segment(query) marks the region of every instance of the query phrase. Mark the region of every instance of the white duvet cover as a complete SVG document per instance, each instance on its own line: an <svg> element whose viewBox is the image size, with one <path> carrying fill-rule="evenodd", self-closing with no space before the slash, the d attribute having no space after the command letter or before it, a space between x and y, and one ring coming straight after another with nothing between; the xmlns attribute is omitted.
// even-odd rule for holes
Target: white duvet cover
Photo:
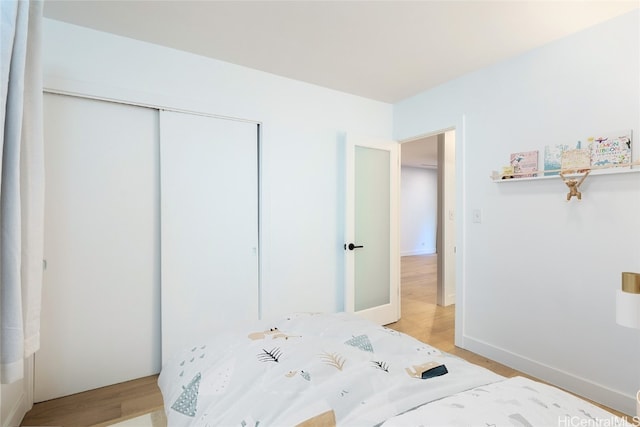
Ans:
<svg viewBox="0 0 640 427"><path fill-rule="evenodd" d="M535 426L580 427L613 427L632 426L624 420L586 401L554 387L522 377L516 377L479 387L433 402L389 420L382 426L389 427L410 426L414 427L425 426L465 426L513 426L530 427Z"/></svg>
<svg viewBox="0 0 640 427"><path fill-rule="evenodd" d="M498 381L504 378L490 371L438 350L411 337L344 313L336 314L297 314L272 323L260 323L252 330L241 333L225 333L205 343L200 343L177 355L164 366L158 381L163 397L169 426L292 426L311 421L348 426L371 426L379 424L392 417L429 402L466 390ZM428 379L415 378L414 374L420 371L420 366L429 362L444 363L449 373Z"/></svg>

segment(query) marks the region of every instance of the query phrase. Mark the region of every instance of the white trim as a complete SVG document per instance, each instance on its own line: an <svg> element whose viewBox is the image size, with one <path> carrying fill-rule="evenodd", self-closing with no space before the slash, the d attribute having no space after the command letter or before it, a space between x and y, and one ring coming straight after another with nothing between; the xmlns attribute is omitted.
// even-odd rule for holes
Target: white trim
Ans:
<svg viewBox="0 0 640 427"><path fill-rule="evenodd" d="M188 102L171 99L167 97L133 91L128 89L109 87L97 84L45 76L43 88L43 92L47 93L70 96L129 105L146 108L176 112L251 123L262 124L261 121L252 119L228 116L206 112L206 108L192 107L177 107L176 105L194 104L194 101L188 100ZM165 98L161 100L157 98Z"/></svg>
<svg viewBox="0 0 640 427"><path fill-rule="evenodd" d="M33 354L25 360L24 385L24 391L26 398L26 402L25 413L32 409L35 400L34 396L35 388L35 354Z"/></svg>
<svg viewBox="0 0 640 427"><path fill-rule="evenodd" d="M464 342L468 350L493 360L570 392L626 414L633 414L636 409L636 399L635 395L629 395L567 372L533 360L468 336L464 336Z"/></svg>
<svg viewBox="0 0 640 427"><path fill-rule="evenodd" d="M412 251L404 251L400 253L401 258L402 257L406 256L425 255L436 255L436 248L434 247L435 248L430 248Z"/></svg>
<svg viewBox="0 0 640 427"><path fill-rule="evenodd" d="M402 144L427 138L451 131L455 131L456 130L456 126L451 126L449 127L429 132L424 133L411 137L405 139L399 140L399 143Z"/></svg>
<svg viewBox="0 0 640 427"><path fill-rule="evenodd" d="M456 175L455 190L455 265L455 284L456 294L444 296L445 302L455 304L455 325L454 342L457 347L465 348L464 337L464 312L466 308L465 293L466 267L465 262L466 244L466 224L465 220L466 214L465 179L465 156L466 116L463 114L454 120L454 124L438 129L425 132L414 136L399 140L399 145L452 131L455 131L455 171ZM402 190L398 186L398 193Z"/></svg>
<svg viewBox="0 0 640 427"><path fill-rule="evenodd" d="M458 178L456 180L456 244L456 288L454 338L455 345L465 349L465 318L464 313L467 308L466 293L466 255L467 223L465 219L467 214L466 179L466 116L464 113L459 119L458 125L456 127L455 141L456 173Z"/></svg>
<svg viewBox="0 0 640 427"><path fill-rule="evenodd" d="M42 89L44 93L68 96L79 98L95 100L100 101L152 109L160 111L166 111L175 112L208 117L249 123L262 124L258 121L215 114L207 113L205 112L171 107L126 100L122 100L114 98L98 96L76 92L46 88Z"/></svg>

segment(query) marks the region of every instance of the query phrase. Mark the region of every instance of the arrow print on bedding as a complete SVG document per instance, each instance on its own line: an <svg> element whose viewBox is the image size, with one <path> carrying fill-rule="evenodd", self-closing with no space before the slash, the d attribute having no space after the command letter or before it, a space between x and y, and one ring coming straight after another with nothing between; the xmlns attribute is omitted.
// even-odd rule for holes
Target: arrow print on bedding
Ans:
<svg viewBox="0 0 640 427"><path fill-rule="evenodd" d="M388 373L389 371L389 366L386 362L380 361L372 361L374 367L378 369Z"/></svg>
<svg viewBox="0 0 640 427"><path fill-rule="evenodd" d="M280 348L273 348L272 350L268 351L265 349L263 349L263 353L258 354L257 356L258 360L262 361L263 362L274 362L279 363L279 360L282 355Z"/></svg>

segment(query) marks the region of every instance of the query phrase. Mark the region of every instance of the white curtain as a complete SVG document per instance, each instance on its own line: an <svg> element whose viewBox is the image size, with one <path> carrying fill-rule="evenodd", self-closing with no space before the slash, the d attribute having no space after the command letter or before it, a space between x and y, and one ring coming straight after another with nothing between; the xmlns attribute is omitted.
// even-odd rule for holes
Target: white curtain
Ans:
<svg viewBox="0 0 640 427"><path fill-rule="evenodd" d="M2 383L10 383L24 377L24 360L39 348L40 309L42 276L44 209L44 165L42 123L42 76L41 55L42 1L20 0L0 0L1 18L0 60L1 72L1 98L0 115L4 129L0 137L0 255L0 379Z"/></svg>

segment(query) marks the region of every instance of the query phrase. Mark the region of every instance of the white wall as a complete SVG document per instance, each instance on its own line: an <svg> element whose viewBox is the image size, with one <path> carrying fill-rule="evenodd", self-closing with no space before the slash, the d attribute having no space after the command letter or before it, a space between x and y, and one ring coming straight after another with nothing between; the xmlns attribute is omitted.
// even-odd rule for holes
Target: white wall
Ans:
<svg viewBox="0 0 640 427"><path fill-rule="evenodd" d="M267 318L293 311L334 311L343 309L343 217L342 183L338 176L343 154L340 149L345 133L370 136L382 140L390 140L392 133L392 106L211 59L46 19L44 25L44 86L49 90L188 110L261 122L262 136L261 169L261 269L262 315ZM139 349L149 352L150 363L156 363L160 356L149 349ZM148 334L159 334L159 324Z"/></svg>
<svg viewBox="0 0 640 427"><path fill-rule="evenodd" d="M566 187L559 179L495 184L488 179L490 172L506 163L512 151L534 149L542 150L547 143L573 142L587 134L632 128L635 134L634 159L640 152L640 78L639 12L636 11L499 64L465 76L397 104L394 113L395 138L400 140L456 126L458 233L457 306L456 343L631 414L635 411L635 393L640 387L640 331L619 327L615 322L615 290L620 288L621 271L640 271L640 174L589 177L583 186L583 201L565 201ZM482 224L472 223L471 210L482 209Z"/></svg>
<svg viewBox="0 0 640 427"><path fill-rule="evenodd" d="M292 310L340 310L341 278L337 278L336 249L342 244L336 235L340 218L337 175L339 135L348 132L386 139L391 137L392 106L234 65L166 48L90 30L51 20L45 20L44 53L44 75L47 88L187 109L262 122L261 178L262 182L262 263L263 313L267 318Z"/></svg>
<svg viewBox="0 0 640 427"><path fill-rule="evenodd" d="M400 218L400 252L401 256L424 254L432 254L436 252L437 208L437 169L430 169L410 167L401 167L401 195Z"/></svg>

